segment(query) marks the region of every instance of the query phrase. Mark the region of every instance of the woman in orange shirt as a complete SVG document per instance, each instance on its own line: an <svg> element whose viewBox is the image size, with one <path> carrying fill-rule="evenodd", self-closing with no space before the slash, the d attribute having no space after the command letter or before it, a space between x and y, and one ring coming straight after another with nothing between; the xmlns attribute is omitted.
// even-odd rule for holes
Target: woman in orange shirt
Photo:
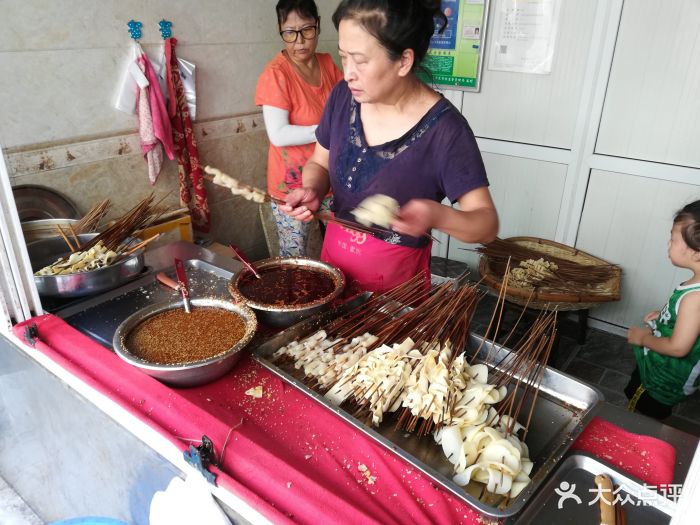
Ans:
<svg viewBox="0 0 700 525"><path fill-rule="evenodd" d="M268 155L268 192L273 196L284 200L288 192L301 186L301 170L313 152L316 140L315 130L321 118L324 106L332 88L342 78L342 74L328 53L316 53L320 24L317 7L313 0L280 0L276 7L280 34L285 48L270 61L259 78L256 90L255 103L261 106L270 143ZM293 219L279 209L273 201L272 206L279 236L281 256L292 256L305 255L305 246L310 224Z"/></svg>

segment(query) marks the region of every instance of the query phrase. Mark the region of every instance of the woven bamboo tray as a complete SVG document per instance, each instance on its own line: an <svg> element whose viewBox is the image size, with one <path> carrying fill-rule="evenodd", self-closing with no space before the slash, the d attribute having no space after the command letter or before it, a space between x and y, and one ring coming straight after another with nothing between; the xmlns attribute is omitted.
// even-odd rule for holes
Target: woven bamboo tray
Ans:
<svg viewBox="0 0 700 525"><path fill-rule="evenodd" d="M607 281L593 288L582 288L580 292L568 294L550 291L544 288L527 289L508 285L506 292L506 300L530 308L544 310L551 310L556 309L560 311L587 309L600 303L620 300L621 271L618 267L615 275ZM569 260L584 265L590 265L611 264L606 261L578 249L563 244L548 240L534 237L512 237L505 240L541 253L543 258L547 261L547 255ZM495 263L483 254L480 260L479 271L484 283L495 291L500 291L503 275L494 269Z"/></svg>

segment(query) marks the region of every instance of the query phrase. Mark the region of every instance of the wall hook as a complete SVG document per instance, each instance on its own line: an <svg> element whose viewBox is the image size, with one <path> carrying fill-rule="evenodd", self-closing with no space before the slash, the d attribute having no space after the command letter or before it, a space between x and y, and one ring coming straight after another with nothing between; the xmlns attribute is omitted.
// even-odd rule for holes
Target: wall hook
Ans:
<svg viewBox="0 0 700 525"><path fill-rule="evenodd" d="M159 22L160 30L163 39L171 38L172 34L171 27L172 29L172 24L171 22L164 19L163 19Z"/></svg>
<svg viewBox="0 0 700 525"><path fill-rule="evenodd" d="M142 34L141 29L143 24L140 22L132 19L127 24L129 28L128 30L132 39L137 40L141 38Z"/></svg>

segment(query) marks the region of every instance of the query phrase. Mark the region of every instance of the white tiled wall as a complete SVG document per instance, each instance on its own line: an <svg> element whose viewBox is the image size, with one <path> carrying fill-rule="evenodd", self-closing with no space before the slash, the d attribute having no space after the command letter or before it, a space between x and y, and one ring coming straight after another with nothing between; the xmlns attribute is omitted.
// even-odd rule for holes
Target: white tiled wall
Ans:
<svg viewBox="0 0 700 525"><path fill-rule="evenodd" d="M196 64L198 121L250 113L256 110L253 99L255 83L266 62L281 49L273 0L203 0L199 2L91 0L65 0L50 2L35 0L0 0L2 23L0 39L0 143L4 148L119 133L135 128L134 118L113 109L113 104L125 65L131 55L131 43L127 23L132 19L142 21L142 46L149 55L156 56L162 53L162 40L157 22L165 18L173 23L173 35L178 39L177 54ZM337 37L331 21L334 2L318 2L322 21L322 31L319 50L332 51L337 48Z"/></svg>

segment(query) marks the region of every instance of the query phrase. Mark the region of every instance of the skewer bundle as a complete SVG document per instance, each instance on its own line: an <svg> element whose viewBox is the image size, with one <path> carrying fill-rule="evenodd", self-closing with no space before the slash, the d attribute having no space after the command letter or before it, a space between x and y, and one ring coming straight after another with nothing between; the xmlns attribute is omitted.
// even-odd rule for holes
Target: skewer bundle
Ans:
<svg viewBox="0 0 700 525"><path fill-rule="evenodd" d="M334 321L327 327L301 341L295 341L275 352L273 359L277 365L293 370L306 385L325 393L343 373L369 351L381 344L379 337L371 335L400 313L412 301L419 300L428 293L420 276L416 277L383 295L375 295L366 303Z"/></svg>
<svg viewBox="0 0 700 525"><path fill-rule="evenodd" d="M38 271L34 274L38 276L71 274L102 268L108 266L126 258L156 239L160 235L155 235L150 238L136 244L130 239L135 232L150 224L157 216L156 206L153 202L154 197L151 195L145 198L108 228L87 242L81 245L75 230L71 229L73 243L61 228L59 230L71 252L67 258L62 258Z"/></svg>
<svg viewBox="0 0 700 525"><path fill-rule="evenodd" d="M96 231L111 205L110 199L105 199L92 207L79 221L75 229L78 234Z"/></svg>
<svg viewBox="0 0 700 525"><path fill-rule="evenodd" d="M489 493L514 497L527 485L532 465L524 440L538 394L538 388L554 338L556 313L544 312L531 329L515 346L515 352L497 364L488 352L485 359L493 368L489 377L489 368L484 364L469 363L463 351L469 336L469 326L477 304L482 294L474 285L455 288L448 284L432 288L431 294L423 294L421 302L408 311L401 305L376 297L367 305L308 338L277 350L275 364L304 369L304 382L363 422L377 426L394 413L396 427L421 436L432 433L455 469L455 481L464 486L472 480L483 483ZM489 330L499 325L504 293L501 293ZM411 297L406 291L412 283L389 292L394 297Z"/></svg>
<svg viewBox="0 0 700 525"><path fill-rule="evenodd" d="M619 266L607 263L584 264L537 250L509 240L498 239L475 250L488 258L491 271L495 274L503 277L506 272L505 268L507 261L511 261L510 277L518 279L517 287L544 289L554 292L565 293L576 293L584 289L591 291L601 289L609 281L619 275Z"/></svg>

